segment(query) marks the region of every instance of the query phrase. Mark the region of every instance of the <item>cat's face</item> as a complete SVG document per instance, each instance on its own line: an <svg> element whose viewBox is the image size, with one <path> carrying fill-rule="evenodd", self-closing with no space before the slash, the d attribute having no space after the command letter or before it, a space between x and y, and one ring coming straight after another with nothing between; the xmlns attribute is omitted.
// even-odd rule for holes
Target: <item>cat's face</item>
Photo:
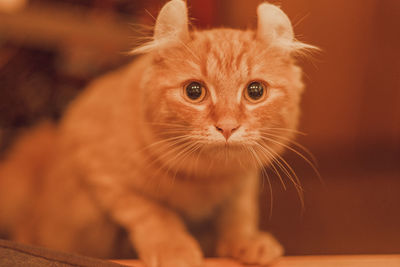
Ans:
<svg viewBox="0 0 400 267"><path fill-rule="evenodd" d="M258 161L262 164L275 157L293 136L298 121L300 95L303 88L300 69L294 64L293 54L309 46L295 40L291 24L287 16L276 6L266 3L260 4L257 11L258 19L258 28L253 31L222 29L189 32L186 6L184 1L174 0L167 3L160 12L155 27L153 41L135 50L135 53L151 53L152 62L146 71L141 86L144 95L145 117L152 133L160 140L160 146L165 145L169 155L174 154L174 161L179 160L203 153L208 160L219 161Z"/></svg>
<svg viewBox="0 0 400 267"><path fill-rule="evenodd" d="M182 144L187 141L197 148L214 153L220 149L229 149L238 153L253 146L257 153L261 144L267 151L271 149L276 151L280 143L288 143L284 140L291 137L297 124L299 97L302 90L300 70L294 65L291 56L277 48L265 49L265 45L257 40L254 32L223 29L201 32L194 32L191 41L183 45L167 49L155 57L146 86L146 98L148 102L147 118L161 138L171 138L172 143L180 144L177 140L181 137Z"/></svg>

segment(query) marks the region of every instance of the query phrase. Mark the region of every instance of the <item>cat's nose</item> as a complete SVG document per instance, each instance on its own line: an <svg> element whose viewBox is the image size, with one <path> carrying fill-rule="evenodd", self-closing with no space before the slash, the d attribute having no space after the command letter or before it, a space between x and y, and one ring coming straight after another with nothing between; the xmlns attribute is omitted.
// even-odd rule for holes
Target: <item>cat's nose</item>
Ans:
<svg viewBox="0 0 400 267"><path fill-rule="evenodd" d="M240 126L239 124L231 122L227 122L225 123L219 123L216 125L215 126L217 130L218 131L224 136L227 141L229 138Z"/></svg>

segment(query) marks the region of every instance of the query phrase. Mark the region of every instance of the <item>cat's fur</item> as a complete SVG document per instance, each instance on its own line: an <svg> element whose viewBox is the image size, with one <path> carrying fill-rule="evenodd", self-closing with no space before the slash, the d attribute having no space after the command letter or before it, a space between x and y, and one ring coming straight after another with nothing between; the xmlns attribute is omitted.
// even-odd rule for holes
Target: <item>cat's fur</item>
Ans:
<svg viewBox="0 0 400 267"><path fill-rule="evenodd" d="M282 146L268 139L273 135L281 142L291 138L298 121L300 95L303 89L300 68L296 66L293 56L308 46L295 40L290 22L287 17L278 7L265 3L258 6L258 30L219 29L189 32L186 5L182 0L172 0L163 7L157 19L153 40L133 52L145 54L130 65L94 81L78 99L72 103L59 125L43 124L20 138L0 167L0 223L9 229L14 240L102 257L112 257L121 249L119 226L123 227L139 255L149 267L199 266L202 261L202 253L198 243L187 230L186 224L202 222L214 218L217 231L217 255L230 256L246 263L266 263L283 254L283 249L271 235L258 230L258 199L260 166L266 164L282 150ZM191 80L201 80L208 89L206 99L200 104L189 103L182 95L184 85ZM260 80L269 85L267 98L258 104L247 103L243 96L246 85L252 80ZM227 140L216 127L238 128Z"/></svg>

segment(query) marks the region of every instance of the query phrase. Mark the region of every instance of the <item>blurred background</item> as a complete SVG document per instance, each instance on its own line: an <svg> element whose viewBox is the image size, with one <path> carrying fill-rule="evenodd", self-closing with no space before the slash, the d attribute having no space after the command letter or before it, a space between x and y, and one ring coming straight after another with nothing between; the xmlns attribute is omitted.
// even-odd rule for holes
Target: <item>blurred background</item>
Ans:
<svg viewBox="0 0 400 267"><path fill-rule="evenodd" d="M307 87L302 104L303 111L300 130L308 134L299 136L298 141L311 150L317 159L322 182L307 163L294 153L285 153L285 158L292 165L304 185L305 206L303 210L293 186L284 191L276 176L270 174L274 203L269 205L270 195L267 182L262 189L263 193L260 200L262 208L261 224L264 229L271 230L284 245L288 255L315 254L380 253L400 253L400 19L400 1L386 0L282 0L270 2L279 4L292 20L298 39L320 47L324 52L315 55L313 60L301 59L300 63L304 68ZM0 150L2 155L18 133L45 118L59 119L67 105L93 78L132 60L126 53L135 45L135 38L145 34L139 24L152 25L155 17L166 0L0 0ZM256 10L259 0L188 0L193 25L200 29L221 26L240 28L254 27L256 23Z"/></svg>

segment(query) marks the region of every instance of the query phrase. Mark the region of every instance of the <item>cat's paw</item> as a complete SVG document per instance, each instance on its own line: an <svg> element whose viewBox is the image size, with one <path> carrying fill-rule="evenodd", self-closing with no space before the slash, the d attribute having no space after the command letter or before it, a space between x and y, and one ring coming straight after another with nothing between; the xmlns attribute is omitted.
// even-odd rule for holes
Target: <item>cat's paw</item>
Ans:
<svg viewBox="0 0 400 267"><path fill-rule="evenodd" d="M146 247L141 249L139 253L141 258L144 262L146 267L201 267L203 260L203 255L200 246L194 238L187 234L179 234L175 236L171 236L169 239L161 239L156 242L147 243Z"/></svg>
<svg viewBox="0 0 400 267"><path fill-rule="evenodd" d="M231 257L243 263L248 264L252 264L265 265L270 263L279 257L283 255L284 251L283 247L279 243L271 234L263 232L259 232L249 237L232 237L228 239L221 240L218 244L217 250L217 254L222 257Z"/></svg>

